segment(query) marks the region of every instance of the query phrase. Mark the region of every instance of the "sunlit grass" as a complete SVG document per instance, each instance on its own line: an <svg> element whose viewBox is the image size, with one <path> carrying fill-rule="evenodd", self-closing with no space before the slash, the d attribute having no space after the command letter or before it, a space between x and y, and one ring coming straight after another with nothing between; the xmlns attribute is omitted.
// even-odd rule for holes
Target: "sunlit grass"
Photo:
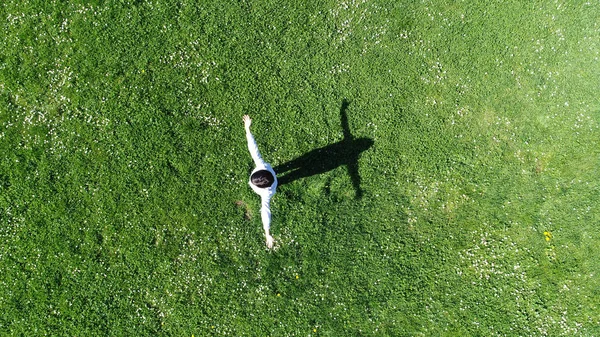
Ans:
<svg viewBox="0 0 600 337"><path fill-rule="evenodd" d="M238 336L349 335L414 336L461 335L592 336L599 334L598 282L600 125L600 38L598 5L590 2L491 2L472 3L365 1L328 1L317 3L150 2L80 3L8 0L0 5L2 32L0 42L0 240L0 330L10 335L229 335ZM246 147L241 115L251 114L256 140L265 159L275 166L344 139L339 110L345 99L351 134L373 140L375 145L360 156L359 169L364 196L358 198L350 175L344 166L281 186L272 202L275 251L265 249L259 214L259 199L246 184L252 163Z"/></svg>

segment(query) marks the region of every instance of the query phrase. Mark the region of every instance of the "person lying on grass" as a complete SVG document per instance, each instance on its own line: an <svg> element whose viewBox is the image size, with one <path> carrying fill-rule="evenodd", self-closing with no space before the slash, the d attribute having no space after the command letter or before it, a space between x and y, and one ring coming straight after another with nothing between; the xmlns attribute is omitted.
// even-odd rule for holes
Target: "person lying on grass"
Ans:
<svg viewBox="0 0 600 337"><path fill-rule="evenodd" d="M256 167L252 172L250 177L249 184L255 193L261 196L261 217L266 238L266 244L269 249L273 248L274 240L270 233L271 214L270 207L270 200L275 193L278 182L274 171L269 163L265 163L260 154L254 138L250 131L251 119L248 115L244 115L243 118L245 126L247 142L249 151L254 161Z"/></svg>

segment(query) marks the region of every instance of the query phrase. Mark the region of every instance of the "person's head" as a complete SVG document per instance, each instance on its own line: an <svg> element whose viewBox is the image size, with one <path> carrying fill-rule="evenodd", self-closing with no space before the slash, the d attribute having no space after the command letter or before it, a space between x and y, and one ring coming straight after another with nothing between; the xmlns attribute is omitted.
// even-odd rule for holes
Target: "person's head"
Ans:
<svg viewBox="0 0 600 337"><path fill-rule="evenodd" d="M254 172L251 176L251 183L260 188L265 188L269 187L273 184L274 180L274 177L269 171L265 170L261 170Z"/></svg>

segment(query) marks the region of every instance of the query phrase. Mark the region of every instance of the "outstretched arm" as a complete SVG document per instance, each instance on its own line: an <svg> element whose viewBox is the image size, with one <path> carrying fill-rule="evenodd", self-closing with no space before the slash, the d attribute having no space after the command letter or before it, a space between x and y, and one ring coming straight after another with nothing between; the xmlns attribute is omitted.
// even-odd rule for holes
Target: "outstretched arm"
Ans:
<svg viewBox="0 0 600 337"><path fill-rule="evenodd" d="M351 133L350 131L347 114L346 110L347 110L349 103L348 101L344 99L342 103L342 106L340 110L340 115L344 138L346 140L350 140L353 138Z"/></svg>
<svg viewBox="0 0 600 337"><path fill-rule="evenodd" d="M274 240L270 233L271 214L270 207L270 198L263 197L261 204L261 217L263 224L263 228L265 232L266 244L269 249L273 247Z"/></svg>
<svg viewBox="0 0 600 337"><path fill-rule="evenodd" d="M264 165L264 161L262 159L257 146L254 138L250 131L251 119L248 115L244 115L243 119L244 121L246 133L247 142L249 151L256 165L256 166L263 165Z"/></svg>
<svg viewBox="0 0 600 337"><path fill-rule="evenodd" d="M358 169L358 159L359 158L355 157L353 162L348 163L347 166L348 172L350 176L353 186L355 190L355 199L361 199L363 194L360 183L361 181Z"/></svg>

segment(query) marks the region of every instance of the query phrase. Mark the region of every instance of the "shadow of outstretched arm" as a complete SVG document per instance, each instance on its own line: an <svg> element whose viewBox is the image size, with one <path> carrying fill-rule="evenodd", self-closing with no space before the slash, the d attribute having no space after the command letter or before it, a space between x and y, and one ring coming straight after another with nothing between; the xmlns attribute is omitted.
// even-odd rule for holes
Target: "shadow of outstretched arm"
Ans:
<svg viewBox="0 0 600 337"><path fill-rule="evenodd" d="M375 142L369 138L364 138L354 139L350 131L347 114L347 109L349 105L348 101L344 100L340 112L340 117L343 130L344 139L342 141L313 150L301 156L286 163L277 166L273 169L277 173L279 186L285 185L302 178L320 174L330 171L340 166L346 165L356 194L356 199L362 198L361 180L358 163L361 153L369 149Z"/></svg>

